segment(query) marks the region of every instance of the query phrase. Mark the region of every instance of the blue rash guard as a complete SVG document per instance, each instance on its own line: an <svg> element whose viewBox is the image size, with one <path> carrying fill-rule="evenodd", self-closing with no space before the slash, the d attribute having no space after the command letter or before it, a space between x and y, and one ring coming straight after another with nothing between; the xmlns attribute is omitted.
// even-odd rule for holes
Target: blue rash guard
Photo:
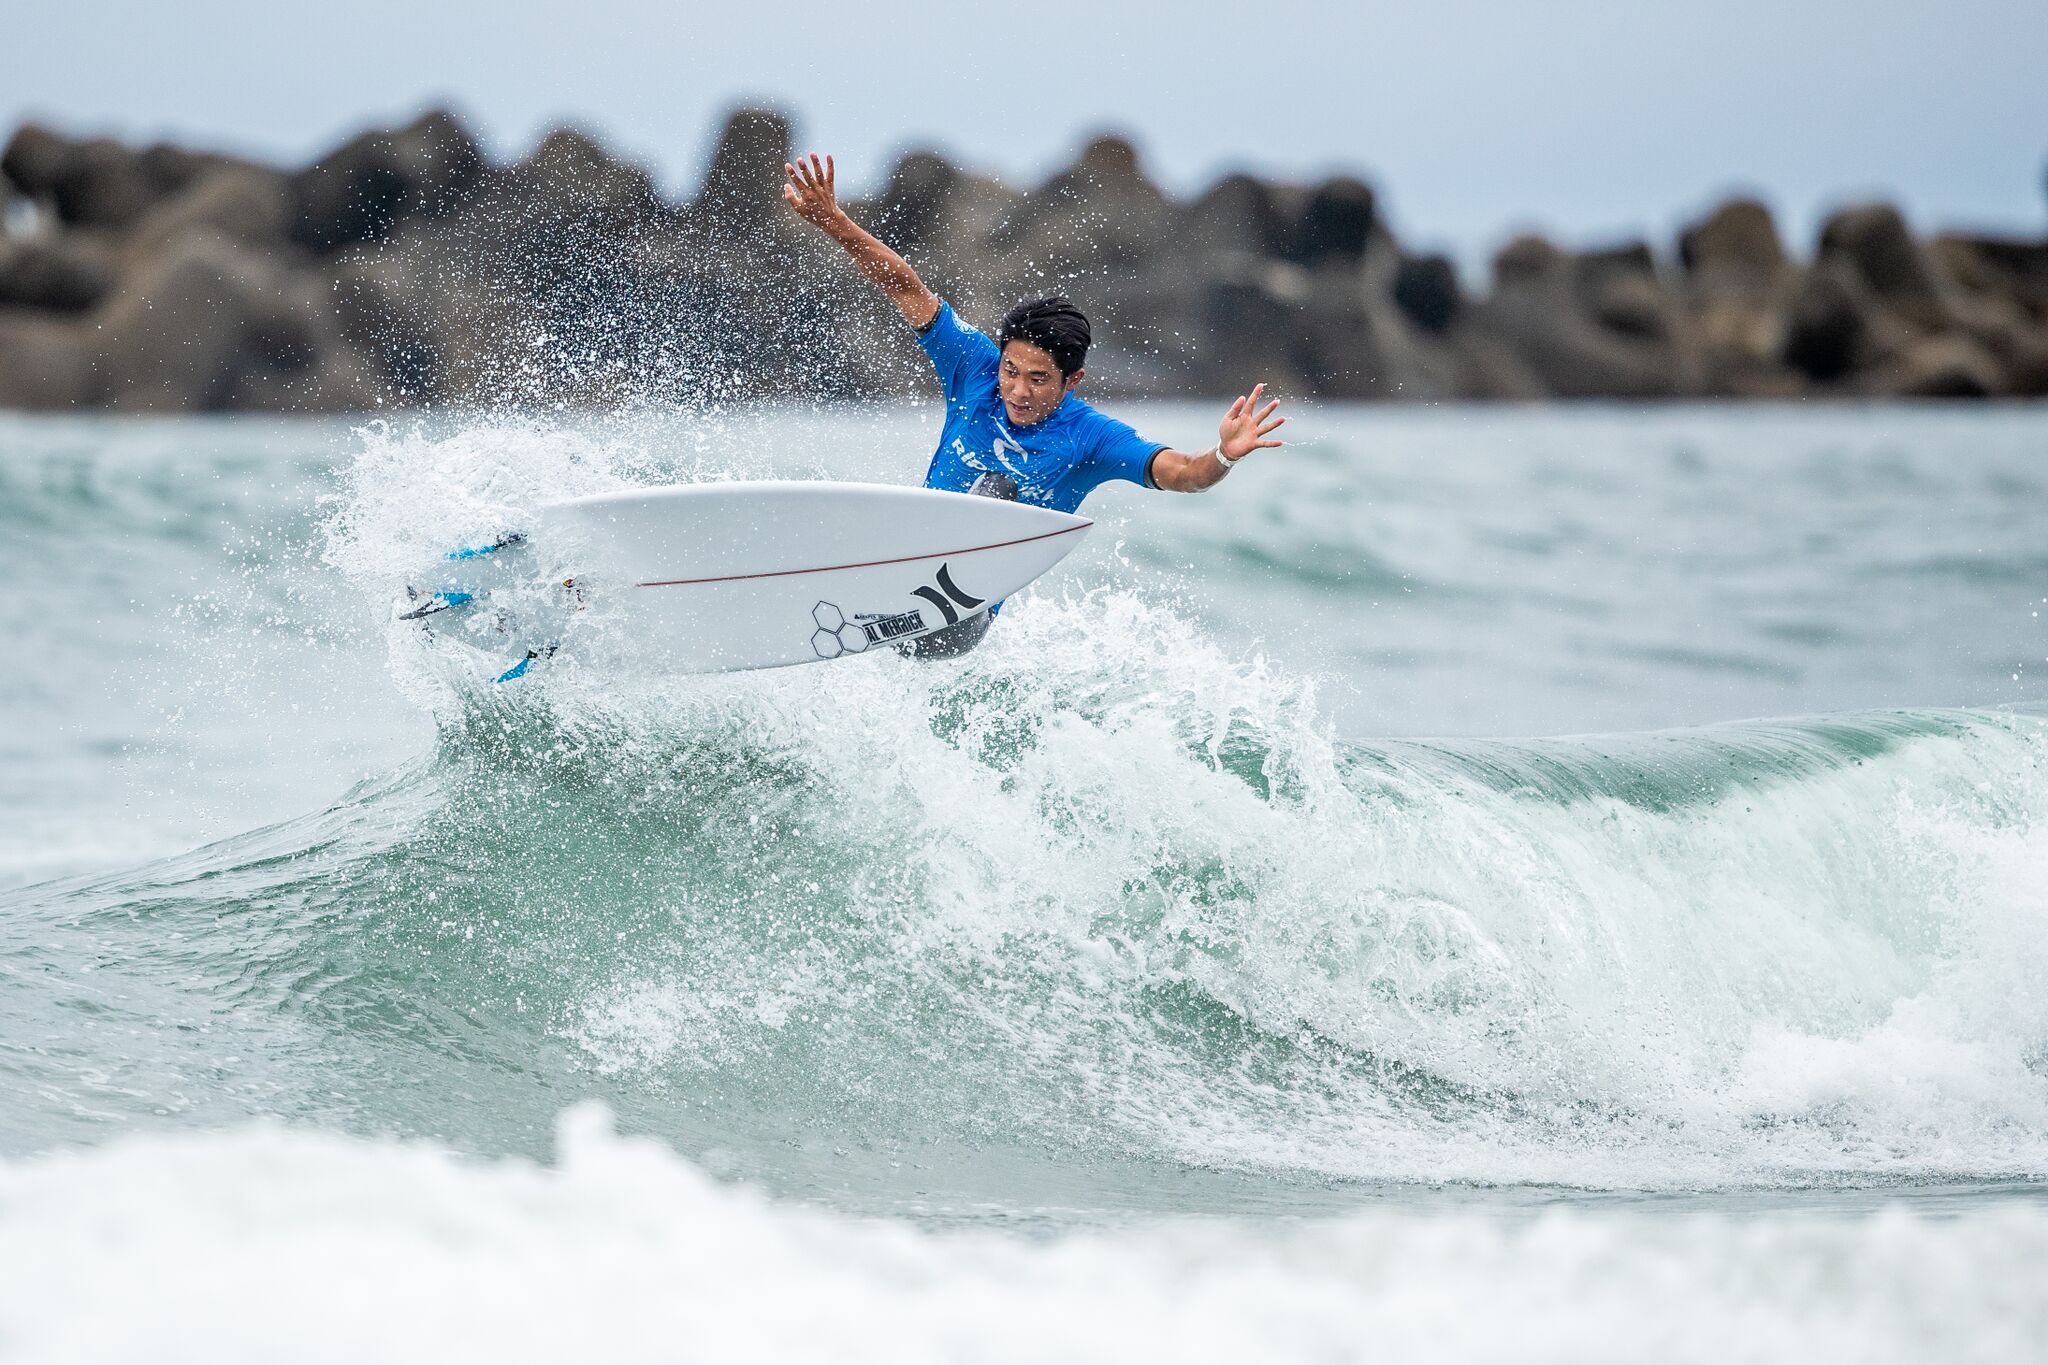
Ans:
<svg viewBox="0 0 2048 1365"><path fill-rule="evenodd" d="M1102 483L1119 478L1148 488L1151 459L1165 444L1141 438L1131 426L1104 415L1070 392L1045 419L1028 427L1014 427L1009 421L998 391L1000 349L991 338L961 321L948 303L941 302L939 312L917 335L943 386L946 404L945 423L924 483L929 488L966 492L983 473L1004 473L1017 483L1020 501L1071 513Z"/></svg>

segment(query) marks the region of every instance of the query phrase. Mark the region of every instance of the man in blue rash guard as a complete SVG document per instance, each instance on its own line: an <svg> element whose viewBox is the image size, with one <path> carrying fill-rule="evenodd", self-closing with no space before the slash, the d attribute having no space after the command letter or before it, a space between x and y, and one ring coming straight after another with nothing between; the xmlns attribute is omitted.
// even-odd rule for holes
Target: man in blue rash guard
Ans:
<svg viewBox="0 0 2048 1365"><path fill-rule="evenodd" d="M1004 317L995 341L960 320L895 251L856 224L837 203L834 161L814 155L785 167L784 199L800 216L832 237L912 325L944 388L945 421L925 486L1010 498L1071 513L1106 480L1121 479L1148 488L1196 493L1217 484L1247 453L1283 444L1267 437L1284 422L1275 399L1260 407L1263 383L1233 402L1221 421L1216 445L1192 454L1168 448L1094 409L1075 394L1092 334L1085 316L1063 297L1021 302ZM988 630L994 608L915 641L918 657L946 657L970 650Z"/></svg>

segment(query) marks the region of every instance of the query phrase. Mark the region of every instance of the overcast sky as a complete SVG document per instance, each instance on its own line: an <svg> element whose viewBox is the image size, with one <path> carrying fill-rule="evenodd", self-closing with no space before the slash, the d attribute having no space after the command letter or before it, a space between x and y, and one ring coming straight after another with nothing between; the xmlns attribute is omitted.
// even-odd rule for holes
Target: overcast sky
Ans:
<svg viewBox="0 0 2048 1365"><path fill-rule="evenodd" d="M574 122L650 168L671 192L693 187L718 119L738 102L771 102L795 116L803 143L833 150L854 186L876 183L896 153L919 144L1027 184L1045 176L1097 130L1131 133L1156 177L1185 193L1234 168L1297 178L1347 170L1376 184L1403 239L1477 259L1513 229L1532 226L1580 243L1646 233L1658 238L1732 188L1763 192L1802 247L1827 205L1879 193L1899 199L1921 226L1965 225L2038 234L2048 229L2048 0L1740 0L1711 4L1640 0L1423 0L1412 4L1080 0L983 6L950 0L868 5L745 0L714 6L646 0L587 0L573 5L476 0L342 0L312 7L220 0L113 4L77 1L17 5L0 31L0 115L139 137L170 137L298 162L359 128L447 102L501 155L518 155L554 124Z"/></svg>

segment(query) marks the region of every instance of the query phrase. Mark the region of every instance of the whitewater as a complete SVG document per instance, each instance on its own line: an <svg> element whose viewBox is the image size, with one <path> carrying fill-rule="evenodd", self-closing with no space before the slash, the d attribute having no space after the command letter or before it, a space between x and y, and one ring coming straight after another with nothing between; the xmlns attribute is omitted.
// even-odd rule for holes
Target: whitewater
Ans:
<svg viewBox="0 0 2048 1365"><path fill-rule="evenodd" d="M0 1360L817 1359L2042 1360L2048 1334L2048 628L2048 413L2036 408L1375 409L1334 405L1295 416L1292 443L1197 499L1105 489L1089 546L1008 606L985 647L951 665L878 657L759 674L641 678L608 668L602 609L529 678L393 620L404 585L442 552L514 530L546 499L677 480L783 477L916 481L935 425L928 406L362 421L0 419L0 633L0 1337ZM1207 407L1131 404L1140 429L1195 442ZM575 570L533 546L536 592Z"/></svg>

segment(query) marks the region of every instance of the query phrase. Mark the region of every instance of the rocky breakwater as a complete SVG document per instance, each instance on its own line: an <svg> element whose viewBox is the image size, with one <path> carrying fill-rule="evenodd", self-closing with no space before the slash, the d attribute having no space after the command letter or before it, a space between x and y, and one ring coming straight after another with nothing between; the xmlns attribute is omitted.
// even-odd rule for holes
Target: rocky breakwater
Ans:
<svg viewBox="0 0 2048 1365"><path fill-rule="evenodd" d="M241 410L353 411L435 403L550 404L907 393L923 382L919 355L890 312L777 198L790 127L773 112L741 111L727 123L696 195L665 200L648 175L573 130L556 131L520 162L495 164L449 113L362 135L297 171L163 145L142 148L25 125L0 159L0 407L175 412ZM1024 193L921 152L906 156L856 216L900 247L971 318L986 325L1015 297L1062 289L1097 318L1096 388L1135 395L1223 392L1258 376L1293 394L1394 400L2048 395L2048 241L1951 234L1923 240L1886 204L1847 207L1828 218L1810 259L1794 259L1764 204L1731 200L1685 230L1668 255L1641 241L1583 253L1524 236L1499 251L1485 291L1469 293L1447 258L1405 250L1385 223L1371 187L1350 178L1296 187L1231 176L1189 202L1161 191L1126 141L1103 137L1045 185Z"/></svg>

